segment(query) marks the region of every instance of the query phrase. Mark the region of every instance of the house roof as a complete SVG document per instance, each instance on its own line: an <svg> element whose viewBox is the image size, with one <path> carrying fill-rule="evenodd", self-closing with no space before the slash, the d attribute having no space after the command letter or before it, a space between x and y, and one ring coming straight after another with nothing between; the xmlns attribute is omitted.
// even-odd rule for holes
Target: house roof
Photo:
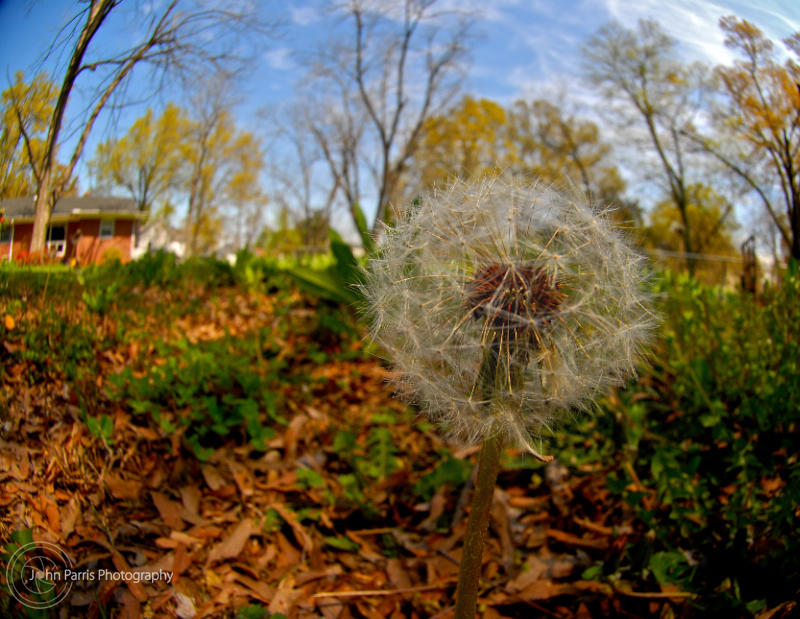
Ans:
<svg viewBox="0 0 800 619"><path fill-rule="evenodd" d="M51 214L53 218L77 217L89 215L111 215L133 217L139 218L145 216L137 209L134 201L126 198L104 197L66 197L58 200ZM7 220L28 219L33 219L35 212L35 199L31 197L0 200L0 210L4 210L4 215Z"/></svg>

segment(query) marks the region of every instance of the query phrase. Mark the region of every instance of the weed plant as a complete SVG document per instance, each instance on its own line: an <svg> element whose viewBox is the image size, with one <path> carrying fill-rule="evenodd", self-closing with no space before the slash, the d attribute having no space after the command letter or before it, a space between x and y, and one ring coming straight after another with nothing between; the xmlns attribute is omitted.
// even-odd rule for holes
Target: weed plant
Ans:
<svg viewBox="0 0 800 619"><path fill-rule="evenodd" d="M603 578L653 577L661 583L702 594L697 603L701 612L751 614L791 597L800 587L800 535L796 525L800 510L800 279L795 263L779 285L768 286L757 296L707 287L683 275L665 274L658 283L665 319L653 363L636 385L614 390L598 403L602 414L581 419L556 431L557 460L575 466L600 462L611 467L606 484L627 509L634 509L646 534L644 543L627 545L623 560L590 569L585 576Z"/></svg>

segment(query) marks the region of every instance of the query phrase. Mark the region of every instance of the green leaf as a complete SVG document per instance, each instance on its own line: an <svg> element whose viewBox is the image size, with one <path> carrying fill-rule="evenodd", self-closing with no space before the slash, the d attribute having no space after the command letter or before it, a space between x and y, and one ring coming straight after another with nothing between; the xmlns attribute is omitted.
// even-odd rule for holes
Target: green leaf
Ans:
<svg viewBox="0 0 800 619"><path fill-rule="evenodd" d="M745 606L750 613L756 614L763 610L766 606L766 599L761 599L759 600L753 600L745 604Z"/></svg>
<svg viewBox="0 0 800 619"><path fill-rule="evenodd" d="M344 496L350 501L357 504L363 504L366 500L366 499L361 490L356 476L352 474L343 474L338 476L338 482L342 485L344 492Z"/></svg>
<svg viewBox="0 0 800 619"><path fill-rule="evenodd" d="M357 294L345 286L328 272L327 273L316 271L312 269L298 265L286 269L286 273L310 292L310 293L329 300L347 305L356 304L359 299Z"/></svg>
<svg viewBox="0 0 800 619"><path fill-rule="evenodd" d="M342 537L325 537L324 540L326 544L336 549L351 552L359 551L360 546L348 538Z"/></svg>
<svg viewBox="0 0 800 619"><path fill-rule="evenodd" d="M684 579L687 570L693 569L688 564L685 557L681 554L676 552L660 552L653 555L650 562L650 568L657 581L662 585L667 585L680 582Z"/></svg>
<svg viewBox="0 0 800 619"><path fill-rule="evenodd" d="M702 426L707 428L712 427L718 424L721 420L720 416L712 413L711 413L700 416L699 420Z"/></svg>
<svg viewBox="0 0 800 619"><path fill-rule="evenodd" d="M344 430L339 430L335 436L332 447L335 453L340 457L347 458L356 445L357 435L352 432Z"/></svg>
<svg viewBox="0 0 800 619"><path fill-rule="evenodd" d="M278 615L271 615L267 609L259 606L252 605L248 605L238 608L236 615L236 619L271 619L271 617L278 617Z"/></svg>
<svg viewBox="0 0 800 619"><path fill-rule="evenodd" d="M113 433L113 420L108 415L104 414L99 417L100 418L87 417L86 422L88 428L92 434L98 438L103 438L106 442L111 443L111 437Z"/></svg>
<svg viewBox="0 0 800 619"><path fill-rule="evenodd" d="M414 486L414 493L425 500L429 500L433 495L437 489L446 484L450 484L454 488L460 487L469 479L473 466L469 460L462 460L448 456L448 458L438 466L431 473L424 475L420 481Z"/></svg>
<svg viewBox="0 0 800 619"><path fill-rule="evenodd" d="M354 203L352 209L355 222L359 233L361 237L365 252L368 255L374 254L375 249L375 244L366 222L366 219L363 212L358 203Z"/></svg>
<svg viewBox="0 0 800 619"><path fill-rule="evenodd" d="M323 477L318 473L312 469L301 468L296 471L298 482L303 488L316 488L323 487L326 485Z"/></svg>
<svg viewBox="0 0 800 619"><path fill-rule="evenodd" d="M15 542L21 547L33 543L32 529L22 529L16 531L11 534L11 539Z"/></svg>
<svg viewBox="0 0 800 619"><path fill-rule="evenodd" d="M336 270L338 275L343 283L350 284L358 283L361 279L361 273L358 262L353 253L350 247L335 230L329 229L329 235L331 250L336 260Z"/></svg>

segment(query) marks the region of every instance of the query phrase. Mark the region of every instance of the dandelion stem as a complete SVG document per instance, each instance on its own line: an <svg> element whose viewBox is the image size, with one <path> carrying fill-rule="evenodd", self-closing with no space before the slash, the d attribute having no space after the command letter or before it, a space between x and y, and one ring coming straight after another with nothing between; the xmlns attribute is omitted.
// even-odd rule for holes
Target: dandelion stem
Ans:
<svg viewBox="0 0 800 619"><path fill-rule="evenodd" d="M475 614L482 563L483 549L487 535L495 485L498 473L500 456L503 448L503 433L495 432L484 441L479 458L479 467L471 509L461 558L454 619L474 619Z"/></svg>

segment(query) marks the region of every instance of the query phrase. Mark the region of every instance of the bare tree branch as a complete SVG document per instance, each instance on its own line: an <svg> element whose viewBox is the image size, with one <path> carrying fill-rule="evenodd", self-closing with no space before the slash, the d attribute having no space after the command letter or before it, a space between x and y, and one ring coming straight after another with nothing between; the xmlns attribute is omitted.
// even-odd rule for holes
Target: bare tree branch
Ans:
<svg viewBox="0 0 800 619"><path fill-rule="evenodd" d="M61 87L49 128L39 177L34 227L31 249L35 251L44 249L47 227L52 208L62 189L54 177L55 151L61 136L66 108L79 77L86 72L106 71L82 118L80 136L67 169L71 174L83 153L84 147L98 117L116 93L124 92L124 87L137 66L146 65L157 75L173 74L185 78L202 73L239 70L248 59L241 51L243 38L239 35L250 33L264 34L268 27L257 21L249 11L208 8L198 0L172 0L146 18L142 42L126 50L103 58L87 58L93 40L112 14L118 13L121 0L91 0L88 6L67 24L58 38L64 51L69 50L69 60L63 76ZM57 47L53 47L48 54L55 54ZM140 16L133 13L134 20Z"/></svg>
<svg viewBox="0 0 800 619"><path fill-rule="evenodd" d="M419 141L424 123L431 115L444 110L458 90L467 59L467 48L474 22L474 15L466 12L435 10L436 0L396 0L380 3L369 0L350 0L336 7L344 23L350 26L350 34L341 34L314 58L310 83L316 87L321 83L333 84L340 93L340 116L328 113L316 120L314 134L339 188L355 217L355 205L364 191L358 184L358 169L362 164L373 171L373 190L376 195L375 231L384 219L389 205ZM367 128L341 123L341 119L354 120L363 115Z"/></svg>

